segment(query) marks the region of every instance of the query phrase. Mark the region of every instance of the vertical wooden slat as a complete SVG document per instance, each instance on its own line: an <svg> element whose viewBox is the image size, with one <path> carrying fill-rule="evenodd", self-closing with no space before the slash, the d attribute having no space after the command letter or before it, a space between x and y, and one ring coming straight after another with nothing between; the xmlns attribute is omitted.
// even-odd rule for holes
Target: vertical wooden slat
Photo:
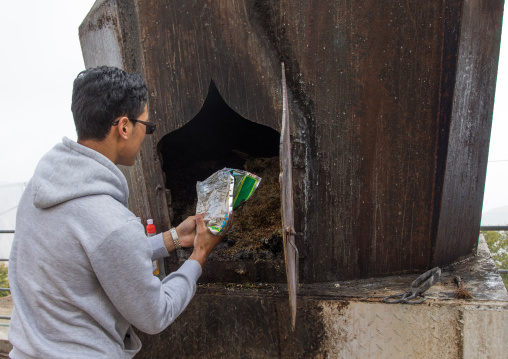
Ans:
<svg viewBox="0 0 508 359"><path fill-rule="evenodd" d="M297 306L298 276L298 251L296 246L295 237L293 194L292 162L290 132L290 121L284 63L282 63L282 96L283 104L282 125L280 145L280 165L281 169L280 176L281 193L283 246L284 246L285 263L288 287L290 306L290 310L293 330L295 330Z"/></svg>

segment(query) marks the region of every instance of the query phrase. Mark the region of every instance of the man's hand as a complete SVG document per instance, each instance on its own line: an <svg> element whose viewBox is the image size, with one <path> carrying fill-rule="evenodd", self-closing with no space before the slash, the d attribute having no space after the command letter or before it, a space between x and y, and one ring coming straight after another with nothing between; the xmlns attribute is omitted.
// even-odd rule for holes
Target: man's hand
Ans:
<svg viewBox="0 0 508 359"><path fill-rule="evenodd" d="M180 243L182 247L191 247L194 245L194 241L196 234L196 216L190 216L185 220L178 226L176 228L177 234L179 238ZM169 230L163 233L163 240L167 250L170 252L174 251L176 249L171 232Z"/></svg>
<svg viewBox="0 0 508 359"><path fill-rule="evenodd" d="M176 228L180 243L182 247L193 247L196 234L196 216L191 216L186 219L178 226Z"/></svg>
<svg viewBox="0 0 508 359"><path fill-rule="evenodd" d="M204 267L206 260L215 247L221 242L223 236L217 235L213 235L211 231L204 225L203 215L195 215L197 230L196 235L194 241L194 250L189 259L193 259L197 261L201 264L201 267Z"/></svg>

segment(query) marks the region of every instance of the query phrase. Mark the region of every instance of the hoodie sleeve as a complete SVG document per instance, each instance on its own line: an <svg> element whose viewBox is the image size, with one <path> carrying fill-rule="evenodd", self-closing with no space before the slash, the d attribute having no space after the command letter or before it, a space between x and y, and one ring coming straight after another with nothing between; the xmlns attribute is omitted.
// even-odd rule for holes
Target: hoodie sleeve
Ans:
<svg viewBox="0 0 508 359"><path fill-rule="evenodd" d="M149 237L148 239L151 245L152 249L152 258L151 256L152 261L154 261L169 256L169 254L166 247L164 243L163 236L162 232L152 237Z"/></svg>
<svg viewBox="0 0 508 359"><path fill-rule="evenodd" d="M112 232L100 243L90 256L90 260L95 273L104 290L113 304L123 317L138 329L148 334L155 334L160 332L170 325L186 307L196 292L196 283L201 273L201 266L197 261L188 260L176 271L167 276L162 282L152 274L152 247L144 234L139 229L134 222L128 222L124 226Z"/></svg>

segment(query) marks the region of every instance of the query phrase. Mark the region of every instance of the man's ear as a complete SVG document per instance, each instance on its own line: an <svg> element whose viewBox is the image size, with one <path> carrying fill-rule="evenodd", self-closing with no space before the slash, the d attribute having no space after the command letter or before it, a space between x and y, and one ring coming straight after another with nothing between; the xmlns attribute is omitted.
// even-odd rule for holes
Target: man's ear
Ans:
<svg viewBox="0 0 508 359"><path fill-rule="evenodd" d="M118 124L116 129L121 138L128 139L130 135L130 133L129 120L127 116L117 117Z"/></svg>

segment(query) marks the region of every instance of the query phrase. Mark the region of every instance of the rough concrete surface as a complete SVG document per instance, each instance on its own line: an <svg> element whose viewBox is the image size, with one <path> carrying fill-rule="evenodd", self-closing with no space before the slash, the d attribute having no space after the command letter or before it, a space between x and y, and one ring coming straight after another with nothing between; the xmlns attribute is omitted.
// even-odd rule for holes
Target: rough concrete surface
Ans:
<svg viewBox="0 0 508 359"><path fill-rule="evenodd" d="M344 358L451 358L502 358L508 351L506 336L508 332L508 307L500 303L485 304L478 302L474 305L464 305L464 301L455 301L444 304L431 300L423 305L390 305L382 303L352 302L345 308L336 305L331 301L323 301L321 305L323 309L322 314L327 334L322 353L323 357Z"/></svg>
<svg viewBox="0 0 508 359"><path fill-rule="evenodd" d="M492 359L508 357L508 307L505 302L504 307L473 305L465 306L461 312L463 316L463 347L464 353L463 358L471 359L475 358Z"/></svg>

